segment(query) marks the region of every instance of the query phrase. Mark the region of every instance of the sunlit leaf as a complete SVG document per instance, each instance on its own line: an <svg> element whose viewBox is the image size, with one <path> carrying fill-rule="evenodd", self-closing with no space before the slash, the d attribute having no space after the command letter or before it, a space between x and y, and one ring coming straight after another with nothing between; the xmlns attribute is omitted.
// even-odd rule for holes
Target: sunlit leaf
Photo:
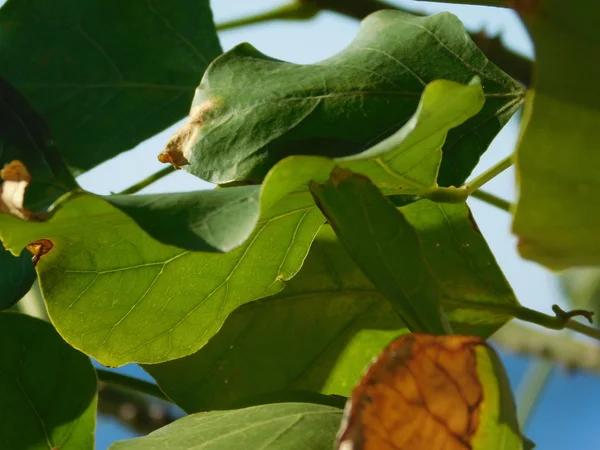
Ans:
<svg viewBox="0 0 600 450"><path fill-rule="evenodd" d="M25 315L4 312L0 314L0 427L0 442L3 449L32 449L93 450L96 415L96 376L90 360L82 354L68 346L48 323Z"/></svg>
<svg viewBox="0 0 600 450"><path fill-rule="evenodd" d="M187 412L194 412L260 403L266 398L292 398L303 391L348 396L369 362L395 337L407 331L389 304L373 286L344 250L330 227L323 227L314 243L302 269L277 296L247 304L234 311L214 338L202 349L193 355L162 364L144 366L168 396ZM455 331L487 338L509 319L508 315L491 311L518 305L514 295L464 204L442 205L427 201L420 201L402 208L403 214L418 232L424 257L434 273L442 295L440 300Z"/></svg>
<svg viewBox="0 0 600 450"><path fill-rule="evenodd" d="M471 39L459 20L451 14L444 13L429 17L418 17L398 11L380 11L365 19L355 40L343 51L324 61L307 65L298 65L276 60L261 53L249 44L241 44L217 59L208 69L196 93L188 122L171 140L160 159L169 161L208 181L220 183L243 179L261 179L276 162L291 154L307 154L337 157L359 153L393 133L413 116L425 86L435 79L446 79L467 84L475 75L481 78L487 102L477 116L451 132L444 148L444 159L439 183L444 186L463 183L493 138L522 102L523 90L516 82L487 60Z"/></svg>
<svg viewBox="0 0 600 450"><path fill-rule="evenodd" d="M452 450L523 450L523 439L517 422L514 402L505 372L495 352L481 338L454 335L436 336L421 334L411 334L402 337L388 346L373 364L353 391L346 408L344 421L338 441L338 450L390 450L406 448L413 450L429 450L437 447Z"/></svg>
<svg viewBox="0 0 600 450"><path fill-rule="evenodd" d="M57 0L50 2L43 0L8 0L0 10L0 28L2 35L0 46L0 74L16 86L48 122L62 154L69 165L81 170L86 170L133 147L169 126L186 115L196 86L208 64L221 52L208 0L181 0L174 2L155 0Z"/></svg>
<svg viewBox="0 0 600 450"><path fill-rule="evenodd" d="M106 365L116 366L131 362L156 363L188 355L201 348L220 327L229 313L242 304L277 293L300 268L310 246L324 219L315 206L307 203L307 194L292 194L262 217L254 232L242 246L227 254L192 252L159 243L146 234L126 215L99 197L83 194L68 199L47 222L25 222L5 214L0 215L0 237L10 251L17 252L32 242L43 240L37 268L41 286L51 320L66 341Z"/></svg>
<svg viewBox="0 0 600 450"><path fill-rule="evenodd" d="M199 448L206 450L227 450L231 449L248 450L331 450L341 416L341 410L327 406L295 403L266 405L231 411L215 411L187 416L142 438L117 442L111 446L109 450L162 450L166 448L173 450L191 450Z"/></svg>
<svg viewBox="0 0 600 450"><path fill-rule="evenodd" d="M598 3L593 0L581 0L575 8L567 2L553 1L530 2L529 9L524 4L521 13L534 39L536 50L536 67L533 86L526 104L517 155L517 166L520 191L513 228L519 239L519 251L523 257L534 260L553 269L563 269L571 266L600 264L600 215L596 208L589 207L600 197L600 154L598 150L600 139L600 89L598 85L600 66L597 61L600 50L600 35L597 30Z"/></svg>

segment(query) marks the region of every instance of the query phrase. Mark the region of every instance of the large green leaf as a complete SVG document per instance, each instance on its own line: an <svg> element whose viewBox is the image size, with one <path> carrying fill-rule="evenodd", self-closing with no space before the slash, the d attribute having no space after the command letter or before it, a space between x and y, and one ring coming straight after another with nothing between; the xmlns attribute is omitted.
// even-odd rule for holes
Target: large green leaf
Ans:
<svg viewBox="0 0 600 450"><path fill-rule="evenodd" d="M36 449L85 450L94 448L94 436L96 409L96 376L90 360L82 354L68 346L48 323L25 315L0 312L0 418L0 444L3 449Z"/></svg>
<svg viewBox="0 0 600 450"><path fill-rule="evenodd" d="M319 207L354 260L376 287L389 301L393 308L411 331L433 334L447 334L450 330L440 305L440 294L433 275L423 257L418 234L405 217L381 192L368 178L344 169L338 169L332 173L331 178L323 184L313 183L310 189Z"/></svg>
<svg viewBox="0 0 600 450"><path fill-rule="evenodd" d="M208 181L220 183L243 179L261 179L276 162L292 154L309 154L335 157L359 153L397 130L413 115L425 86L432 81L441 78L467 84L475 75L481 78L487 102L479 114L452 132L445 146L440 184L446 186L463 182L493 138L522 102L523 90L517 83L488 61L470 38L460 21L451 14L444 13L429 17L418 17L398 11L381 11L366 18L355 41L342 52L320 63L305 65L290 64L264 55L248 44L242 44L217 59L208 69L196 93L188 122L167 145L163 158Z"/></svg>
<svg viewBox="0 0 600 450"><path fill-rule="evenodd" d="M164 129L187 114L194 90L206 67L221 51L213 22L208 0L181 0L175 1L153 0L58 0L50 2L42 0L8 0L0 10L0 28L2 35L0 46L0 74L21 90L33 105L48 121L58 145L68 164L80 170L86 170L134 146Z"/></svg>
<svg viewBox="0 0 600 450"><path fill-rule="evenodd" d="M129 217L100 198L84 194L68 199L47 222L25 222L5 214L0 215L0 237L10 250L17 253L29 243L43 239L49 252L41 256L37 266L42 292L47 303L50 319L67 342L111 367L131 362L156 363L188 355L201 348L220 327L229 313L242 304L278 292L299 269L317 232L324 220L305 192L290 195L262 217L251 237L234 251L226 254L191 252L159 243L148 236Z"/></svg>
<svg viewBox="0 0 600 450"><path fill-rule="evenodd" d="M228 450L232 449L243 450L331 450L342 415L341 409L321 405L301 404L272 404L231 411L217 411L192 415L183 418L144 437L127 441L121 441L111 445L110 450L162 450L166 448L173 450L189 450L201 448L205 450Z"/></svg>
<svg viewBox="0 0 600 450"><path fill-rule="evenodd" d="M373 286L344 250L330 227L322 227L300 272L276 296L244 305L231 314L220 331L206 346L193 355L161 364L144 366L170 398L188 413L258 403L271 393L282 398L303 391L348 396L368 363L394 338L408 331L388 303ZM402 212L419 234L424 257L433 272L442 295L441 302L455 332L487 338L509 319L506 314L495 312L504 307L519 307L515 297L474 222L466 204L442 205L424 200L402 207Z"/></svg>
<svg viewBox="0 0 600 450"><path fill-rule="evenodd" d="M600 196L600 127L600 88L598 84L600 69L597 58L600 53L600 35L597 28L598 3L593 0L581 0L575 9L567 3L556 0L537 1L537 7L521 12L534 39L536 48L536 68L533 88L527 101L517 155L517 166L520 190L513 228L519 239L519 250L523 257L534 260L554 269L580 265L600 264L600 214L592 206Z"/></svg>

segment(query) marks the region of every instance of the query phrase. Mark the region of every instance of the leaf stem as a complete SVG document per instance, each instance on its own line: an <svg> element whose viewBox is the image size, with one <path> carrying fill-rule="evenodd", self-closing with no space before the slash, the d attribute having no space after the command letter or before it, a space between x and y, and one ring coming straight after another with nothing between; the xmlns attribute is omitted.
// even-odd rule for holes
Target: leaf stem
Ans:
<svg viewBox="0 0 600 450"><path fill-rule="evenodd" d="M471 196L500 209L510 213L512 206L510 202L506 200L496 196L488 192L480 190L477 190L471 194Z"/></svg>
<svg viewBox="0 0 600 450"><path fill-rule="evenodd" d="M488 182L509 168L514 164L514 153L506 157L484 172L470 181L463 185L462 188L466 190L469 195L471 195L475 192L481 187Z"/></svg>
<svg viewBox="0 0 600 450"><path fill-rule="evenodd" d="M105 383L119 386L134 390L141 393L155 397L164 401L171 402L171 401L155 384L136 378L121 374L117 372L97 368L96 371L99 380L105 382Z"/></svg>
<svg viewBox="0 0 600 450"><path fill-rule="evenodd" d="M517 389L516 395L517 403L517 410L518 420L522 430L525 430L530 419L531 415L539 401L540 397L548 383L554 367L553 361L542 359L537 359L530 363L524 376Z"/></svg>
<svg viewBox="0 0 600 450"><path fill-rule="evenodd" d="M309 3L298 1L293 2L279 7L267 12L223 23L216 26L217 31L222 31L243 26L257 24L273 20L306 20L312 18L318 13L320 9L311 3Z"/></svg>
<svg viewBox="0 0 600 450"><path fill-rule="evenodd" d="M569 329L592 338L600 341L600 328L591 327L572 319L576 316L585 316L591 323L591 312L582 310L578 310L565 312L555 305L552 308L555 313L555 317L520 305L506 305L484 302L471 302L444 300L442 304L446 307L459 307L465 309L482 310L504 314L523 321L533 323L549 329L558 330Z"/></svg>
<svg viewBox="0 0 600 450"><path fill-rule="evenodd" d="M153 183L159 180L172 173L177 169L170 165L152 174L139 182L120 192L117 194L120 195L133 194L138 192Z"/></svg>

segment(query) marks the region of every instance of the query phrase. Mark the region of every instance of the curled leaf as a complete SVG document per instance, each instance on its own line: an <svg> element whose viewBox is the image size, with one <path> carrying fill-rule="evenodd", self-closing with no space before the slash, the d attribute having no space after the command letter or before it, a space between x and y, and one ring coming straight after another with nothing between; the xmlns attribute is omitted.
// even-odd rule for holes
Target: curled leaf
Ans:
<svg viewBox="0 0 600 450"><path fill-rule="evenodd" d="M523 449L523 438L516 423L514 403L506 382L506 377L495 354L481 338L455 335L437 336L422 334L409 334L391 343L368 370L348 401L343 425L338 438L338 450L473 450L477 449L496 450Z"/></svg>

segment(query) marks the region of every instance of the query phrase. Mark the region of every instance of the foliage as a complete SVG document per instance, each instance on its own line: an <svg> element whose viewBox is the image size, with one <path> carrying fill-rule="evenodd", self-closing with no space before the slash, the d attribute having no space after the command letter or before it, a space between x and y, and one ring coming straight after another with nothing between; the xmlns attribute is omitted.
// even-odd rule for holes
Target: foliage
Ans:
<svg viewBox="0 0 600 450"><path fill-rule="evenodd" d="M555 307L556 318L520 306L465 202L472 194L511 211L521 254L551 268L599 264L598 215L589 206L598 196L597 119L600 101L594 55L600 45L589 3L581 11L554 0L518 3L518 9L535 39L538 60L530 91L489 60L456 17L447 13L424 17L390 9L366 16L354 41L345 50L320 63L299 65L277 60L244 43L222 54L208 0L57 1L9 0L0 9L0 178L0 309L20 308L0 313L0 443L10 449L93 449L98 378L171 401L190 414L144 437L113 444L113 449L164 448L333 449L380 449L392 441L397 448L426 449L442 444L501 450L532 448L517 424L514 401L499 358L484 341L514 317L554 329L569 328L600 340L600 331L571 319L584 311L565 312ZM189 112L189 117L158 158L218 186L212 190L136 196L138 189L168 172L164 171L120 194L102 196L80 189L75 177L161 131ZM324 8L361 18L376 9L369 2L304 1L224 26L229 27L274 19L307 20ZM524 102L525 109L518 151L478 176L466 181L493 139ZM519 199L514 208L478 189L513 163L517 162ZM140 362L159 387L92 368L89 356L110 367ZM596 270L591 284L565 277L576 307L595 307ZM37 278L51 324L27 316L27 293Z"/></svg>

